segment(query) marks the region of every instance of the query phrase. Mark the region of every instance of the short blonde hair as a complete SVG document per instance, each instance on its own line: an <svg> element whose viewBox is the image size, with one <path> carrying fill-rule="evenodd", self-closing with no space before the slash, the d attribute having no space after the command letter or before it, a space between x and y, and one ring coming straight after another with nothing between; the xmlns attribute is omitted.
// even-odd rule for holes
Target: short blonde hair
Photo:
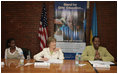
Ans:
<svg viewBox="0 0 118 74"><path fill-rule="evenodd" d="M50 43L54 41L56 42L56 39L53 37L49 37L47 41L47 43L48 47Z"/></svg>

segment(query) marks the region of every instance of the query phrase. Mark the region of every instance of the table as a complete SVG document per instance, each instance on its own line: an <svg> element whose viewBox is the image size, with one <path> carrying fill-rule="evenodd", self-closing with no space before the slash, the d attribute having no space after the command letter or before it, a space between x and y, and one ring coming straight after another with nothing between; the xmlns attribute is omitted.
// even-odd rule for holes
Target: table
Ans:
<svg viewBox="0 0 118 74"><path fill-rule="evenodd" d="M7 60L3 59L0 61L5 62L5 65L3 66L1 66L1 73L96 73L96 70L99 72L107 72L111 73L109 72L116 73L117 71L117 66L114 66L109 69L111 70L103 70L103 69L101 70L96 68L96 69L95 71L95 67L94 69L91 64L87 61L82 61L79 63L83 64L87 64L84 66L77 66L75 65L75 61L73 60L63 60L65 61L61 64L50 64L50 66L44 67L35 67L34 64L27 66L19 66L18 68L19 60L13 59L11 59ZM36 61L32 59L28 62L34 63ZM27 60L23 61L26 63L27 63Z"/></svg>

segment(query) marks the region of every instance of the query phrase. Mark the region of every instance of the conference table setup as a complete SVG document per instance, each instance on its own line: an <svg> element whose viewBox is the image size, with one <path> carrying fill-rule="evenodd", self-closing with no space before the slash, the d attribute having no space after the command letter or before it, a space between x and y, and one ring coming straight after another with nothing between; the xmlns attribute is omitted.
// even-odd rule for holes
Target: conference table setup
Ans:
<svg viewBox="0 0 118 74"><path fill-rule="evenodd" d="M41 61L36 62L36 61L32 59L28 60L24 60L24 65L19 65L20 60L14 59L10 59L4 60L6 59L1 59L1 73L117 73L117 65L110 66L110 68L106 68L94 67L93 66L89 61L79 61L79 65L75 65L75 60L64 60L60 62L56 63L58 62L50 63L45 63L45 64Z"/></svg>

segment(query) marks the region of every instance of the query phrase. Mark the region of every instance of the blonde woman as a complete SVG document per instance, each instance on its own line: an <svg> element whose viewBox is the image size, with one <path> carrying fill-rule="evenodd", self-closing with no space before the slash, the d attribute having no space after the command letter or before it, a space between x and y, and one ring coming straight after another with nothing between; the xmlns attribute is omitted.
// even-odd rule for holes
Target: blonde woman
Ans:
<svg viewBox="0 0 118 74"><path fill-rule="evenodd" d="M44 48L41 52L35 55L34 54L34 59L38 61L38 60L47 61L50 59L64 59L64 56L61 49L60 48L56 48L56 39L52 37L49 37L48 40L48 48Z"/></svg>

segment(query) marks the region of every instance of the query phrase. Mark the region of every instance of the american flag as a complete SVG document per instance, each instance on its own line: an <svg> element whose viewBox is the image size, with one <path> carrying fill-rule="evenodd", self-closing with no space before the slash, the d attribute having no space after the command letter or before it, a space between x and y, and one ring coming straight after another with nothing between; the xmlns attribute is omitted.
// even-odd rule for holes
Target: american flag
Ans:
<svg viewBox="0 0 118 74"><path fill-rule="evenodd" d="M44 3L41 16L40 25L38 33L38 35L40 42L40 51L44 50L42 49L46 47L48 37L47 24L48 26L47 21L47 16L45 4Z"/></svg>

